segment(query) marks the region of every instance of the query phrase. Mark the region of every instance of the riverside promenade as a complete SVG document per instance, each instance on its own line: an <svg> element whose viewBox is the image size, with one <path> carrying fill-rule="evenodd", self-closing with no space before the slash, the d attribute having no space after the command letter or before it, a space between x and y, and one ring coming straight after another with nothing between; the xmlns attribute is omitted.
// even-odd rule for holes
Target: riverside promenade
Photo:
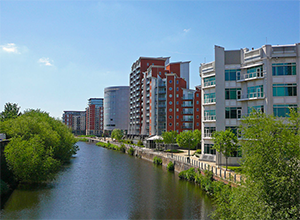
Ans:
<svg viewBox="0 0 300 220"><path fill-rule="evenodd" d="M201 160L196 156L188 156L188 150L180 149L183 153L170 153L161 151L157 151L153 149L142 147L137 146L132 144L124 144L126 148L126 152L131 146L135 150L134 154L135 156L152 162L154 157L158 157L162 159L163 163L162 165L166 167L170 161L174 163L174 167L176 172L180 172L188 169L193 167L200 170L203 175L206 170L212 171L215 180L225 182L223 183L234 185L239 185L242 179L241 175L237 174L234 172L218 166L214 162L210 162ZM108 141L112 144L119 146L123 144L116 141L112 141L109 137L105 140L102 138L87 138L92 142L102 142L107 143ZM190 149L190 155L192 155L195 151Z"/></svg>

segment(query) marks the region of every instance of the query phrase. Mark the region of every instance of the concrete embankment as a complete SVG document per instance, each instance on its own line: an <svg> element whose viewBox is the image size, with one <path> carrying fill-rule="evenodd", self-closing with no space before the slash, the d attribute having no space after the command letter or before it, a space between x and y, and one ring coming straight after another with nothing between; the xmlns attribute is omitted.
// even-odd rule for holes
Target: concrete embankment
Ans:
<svg viewBox="0 0 300 220"><path fill-rule="evenodd" d="M232 171L226 170L222 167L218 167L212 163L207 162L205 161L201 161L197 158L193 157L189 157L186 155L180 155L173 153L168 153L151 149L128 144L124 144L126 148L126 153L130 147L134 148L134 154L135 156L152 162L154 157L158 157L162 159L162 166L167 166L170 161L174 164L174 168L175 172L179 172L193 168L199 169L204 175L204 171L207 170L212 171L215 180L225 182L223 183L234 185L238 185L241 180L241 176ZM108 142L103 140L90 138L91 141L96 142ZM111 143L120 146L121 144L117 142L113 142Z"/></svg>

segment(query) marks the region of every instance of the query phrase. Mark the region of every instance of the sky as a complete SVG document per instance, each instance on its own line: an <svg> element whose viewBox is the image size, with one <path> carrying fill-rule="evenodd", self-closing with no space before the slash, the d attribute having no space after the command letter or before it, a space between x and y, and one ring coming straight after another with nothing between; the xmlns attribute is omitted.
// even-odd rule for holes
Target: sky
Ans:
<svg viewBox="0 0 300 220"><path fill-rule="evenodd" d="M201 63L214 61L214 46L218 45L230 50L245 48L258 48L266 44L276 45L300 43L300 1L241 1L189 1L155 0L117 1L39 0L33 1L15 0L0 0L0 112L3 111L5 103L16 103L21 107L21 111L28 109L40 109L47 112L55 118L62 118L63 111L70 110L84 111L87 106L87 100L92 97L99 98L104 97L104 88L112 86L128 86L131 66L139 57L171 57L171 62L190 61L190 89L200 84L199 67Z"/></svg>

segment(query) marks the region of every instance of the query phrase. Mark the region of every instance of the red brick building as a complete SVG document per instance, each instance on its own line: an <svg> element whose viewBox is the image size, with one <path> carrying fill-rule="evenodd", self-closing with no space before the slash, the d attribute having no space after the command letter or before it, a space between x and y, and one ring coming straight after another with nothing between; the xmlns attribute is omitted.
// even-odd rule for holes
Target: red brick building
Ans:
<svg viewBox="0 0 300 220"><path fill-rule="evenodd" d="M104 124L104 116L103 118L104 113L103 103L103 98L90 98L88 101L88 106L86 109L86 135L94 135L99 136L103 134Z"/></svg>

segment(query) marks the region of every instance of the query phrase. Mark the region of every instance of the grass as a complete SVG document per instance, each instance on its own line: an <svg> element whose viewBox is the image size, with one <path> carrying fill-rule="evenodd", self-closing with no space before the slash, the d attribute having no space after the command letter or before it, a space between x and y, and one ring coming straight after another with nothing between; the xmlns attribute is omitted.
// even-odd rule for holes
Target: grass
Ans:
<svg viewBox="0 0 300 220"><path fill-rule="evenodd" d="M76 139L79 141L84 142L89 142L89 139L81 137Z"/></svg>
<svg viewBox="0 0 300 220"><path fill-rule="evenodd" d="M232 171L237 173L241 173L242 172L242 168L238 166L228 166L227 169L231 170ZM227 166L223 166L223 168L226 168L226 167Z"/></svg>
<svg viewBox="0 0 300 220"><path fill-rule="evenodd" d="M172 153L182 153L185 151L177 150L166 150L163 152Z"/></svg>

